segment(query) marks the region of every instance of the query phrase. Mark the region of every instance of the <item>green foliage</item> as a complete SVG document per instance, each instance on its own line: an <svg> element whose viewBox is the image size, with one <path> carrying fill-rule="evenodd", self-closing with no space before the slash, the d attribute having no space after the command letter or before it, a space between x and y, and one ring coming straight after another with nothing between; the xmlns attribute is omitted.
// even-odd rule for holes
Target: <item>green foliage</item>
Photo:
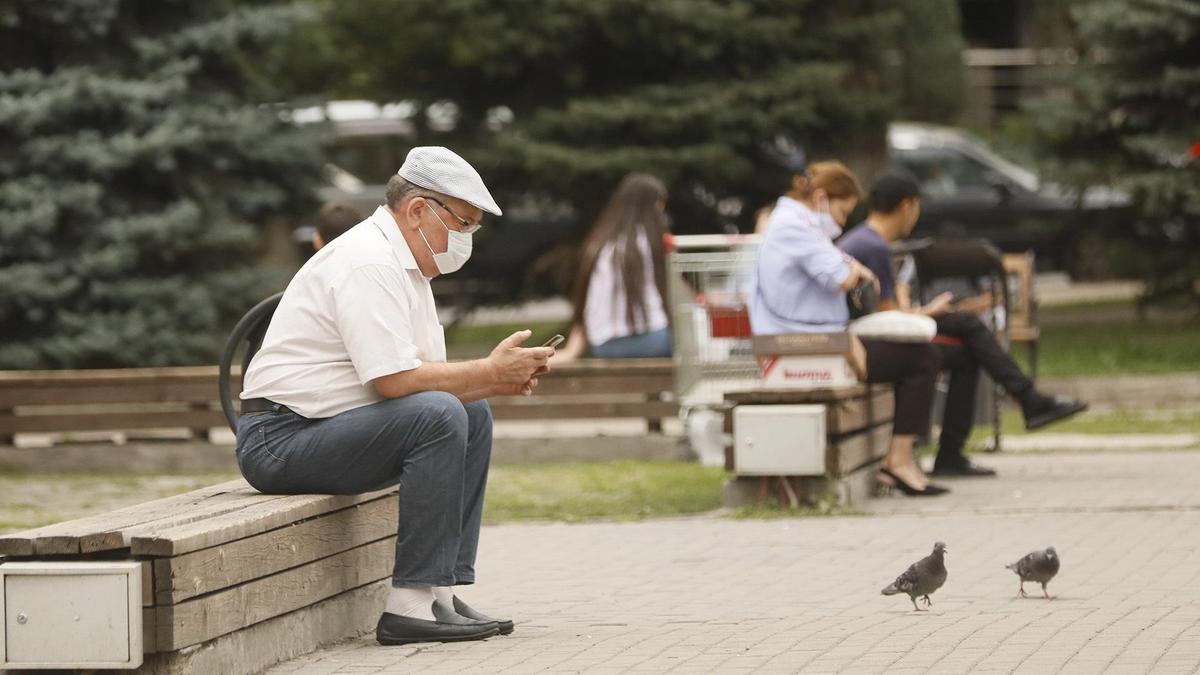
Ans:
<svg viewBox="0 0 1200 675"><path fill-rule="evenodd" d="M1150 297L1188 293L1200 306L1200 158L1193 145L1200 141L1200 0L1092 0L1076 9L1080 46L1094 58L1072 75L1070 101L1051 99L1035 107L1045 141L1058 159L1053 171L1060 177L1077 186L1100 182L1118 185L1131 193L1138 221L1111 233L1147 254L1139 266L1147 280Z"/></svg>
<svg viewBox="0 0 1200 675"><path fill-rule="evenodd" d="M212 362L231 321L266 292L264 273L252 266L261 227L269 220L307 208L320 175L319 143L284 121L258 65L264 42L286 31L304 12L290 5L234 3L230 0L168 0L149 4L124 0L20 0L0 6L0 326L0 368L148 366Z"/></svg>
<svg viewBox="0 0 1200 675"><path fill-rule="evenodd" d="M958 0L903 0L895 4L902 17L900 33L900 51L903 57L902 78L902 103L906 118L913 120L948 123L953 122L961 110L965 97L966 73L962 55L965 45L961 31L961 18Z"/></svg>
<svg viewBox="0 0 1200 675"><path fill-rule="evenodd" d="M309 25L284 46L290 67L280 75L300 93L386 101L407 100L424 107L447 100L457 107L455 128L436 132L425 116L417 116L418 142L452 145L476 163L504 202L535 193L571 204L587 220L625 172L642 169L662 176L672 189L670 210L683 231L713 231L731 219L748 227L752 210L777 194L782 184L761 145L786 136L815 156L882 155L884 126L894 106L885 73L883 52L895 44L899 16L882 0L847 0L836 4L814 0L514 0L385 0L372 3L326 3L322 20Z"/></svg>

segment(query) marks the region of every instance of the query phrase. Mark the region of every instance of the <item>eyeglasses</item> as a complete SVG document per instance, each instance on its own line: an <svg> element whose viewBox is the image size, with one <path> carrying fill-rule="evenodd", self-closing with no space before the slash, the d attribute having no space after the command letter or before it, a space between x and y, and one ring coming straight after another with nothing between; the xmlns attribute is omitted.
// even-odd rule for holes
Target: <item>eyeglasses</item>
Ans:
<svg viewBox="0 0 1200 675"><path fill-rule="evenodd" d="M460 223L462 233L470 234L480 229L482 222L472 223L458 215L443 202L436 198L424 195L424 199L435 202L451 215L455 219Z"/></svg>

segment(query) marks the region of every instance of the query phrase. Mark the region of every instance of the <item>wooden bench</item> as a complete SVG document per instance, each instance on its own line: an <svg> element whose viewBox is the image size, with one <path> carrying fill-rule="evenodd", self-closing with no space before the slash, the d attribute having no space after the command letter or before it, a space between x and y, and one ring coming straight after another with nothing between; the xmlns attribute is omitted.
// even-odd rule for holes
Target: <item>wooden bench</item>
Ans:
<svg viewBox="0 0 1200 675"><path fill-rule="evenodd" d="M759 405L821 404L826 407L825 430L824 476L736 476L726 482L724 497L726 507L766 502L773 491L777 491L779 503L793 506L829 502L847 506L862 502L873 494L877 467L890 443L894 410L893 386L858 384L853 386L828 389L762 389L727 393L724 399L732 406L726 417L726 432L734 434L732 409L738 406ZM735 471L734 448L727 445L726 470Z"/></svg>
<svg viewBox="0 0 1200 675"><path fill-rule="evenodd" d="M1006 254L1002 256L1003 266L1007 275L1010 290L1007 317L1008 338L1011 343L1026 345L1029 354L1031 379L1036 380L1040 331L1037 321L1037 300L1034 278L1035 263L1034 254L1031 252Z"/></svg>
<svg viewBox="0 0 1200 675"><path fill-rule="evenodd" d="M142 637L145 660L138 673L253 673L326 644L371 631L381 611L392 568L398 511L395 488L358 496L262 495L238 480L110 512L0 537L1 562L36 561L49 562L137 560L142 566Z"/></svg>
<svg viewBox="0 0 1200 675"><path fill-rule="evenodd" d="M193 435L205 436L211 428L227 426L219 405L216 367L0 372L0 443L11 444L16 433L136 430L179 428L192 430ZM670 359L616 359L612 360L584 360L561 364L541 379L532 397L499 397L490 400L497 420L548 420L604 418L644 418L652 431L661 430L661 419L677 416L679 404L674 400L672 363ZM240 376L234 374L233 387L240 392Z"/></svg>

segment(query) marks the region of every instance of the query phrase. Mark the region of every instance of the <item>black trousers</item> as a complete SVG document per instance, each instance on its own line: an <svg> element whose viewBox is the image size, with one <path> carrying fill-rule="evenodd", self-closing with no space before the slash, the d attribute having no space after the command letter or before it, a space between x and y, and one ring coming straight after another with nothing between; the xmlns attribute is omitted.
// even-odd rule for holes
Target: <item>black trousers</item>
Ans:
<svg viewBox="0 0 1200 675"><path fill-rule="evenodd" d="M936 379L942 367L942 359L937 349L929 343L904 343L869 340L862 340L867 355L867 381L871 383L893 383L895 392L895 408L893 430L894 435L926 436L929 432Z"/></svg>
<svg viewBox="0 0 1200 675"><path fill-rule="evenodd" d="M948 373L948 386L937 459L938 464L951 465L962 462L962 452L974 422L976 397L980 367L1011 395L1018 398L1033 390L1033 383L997 341L992 331L974 313L952 312L936 318L939 334L960 339L961 345L934 344Z"/></svg>

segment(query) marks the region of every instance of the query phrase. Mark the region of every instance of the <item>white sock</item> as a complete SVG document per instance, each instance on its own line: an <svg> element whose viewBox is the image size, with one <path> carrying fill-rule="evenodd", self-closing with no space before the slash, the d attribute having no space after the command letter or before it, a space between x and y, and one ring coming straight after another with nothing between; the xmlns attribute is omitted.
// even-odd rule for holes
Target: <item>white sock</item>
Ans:
<svg viewBox="0 0 1200 675"><path fill-rule="evenodd" d="M434 621L431 607L434 600L434 594L430 587L393 587L390 591L386 603L385 612L405 617Z"/></svg>
<svg viewBox="0 0 1200 675"><path fill-rule="evenodd" d="M432 591L435 599L445 607L453 610L453 601L454 593L452 587L444 586L433 586Z"/></svg>

